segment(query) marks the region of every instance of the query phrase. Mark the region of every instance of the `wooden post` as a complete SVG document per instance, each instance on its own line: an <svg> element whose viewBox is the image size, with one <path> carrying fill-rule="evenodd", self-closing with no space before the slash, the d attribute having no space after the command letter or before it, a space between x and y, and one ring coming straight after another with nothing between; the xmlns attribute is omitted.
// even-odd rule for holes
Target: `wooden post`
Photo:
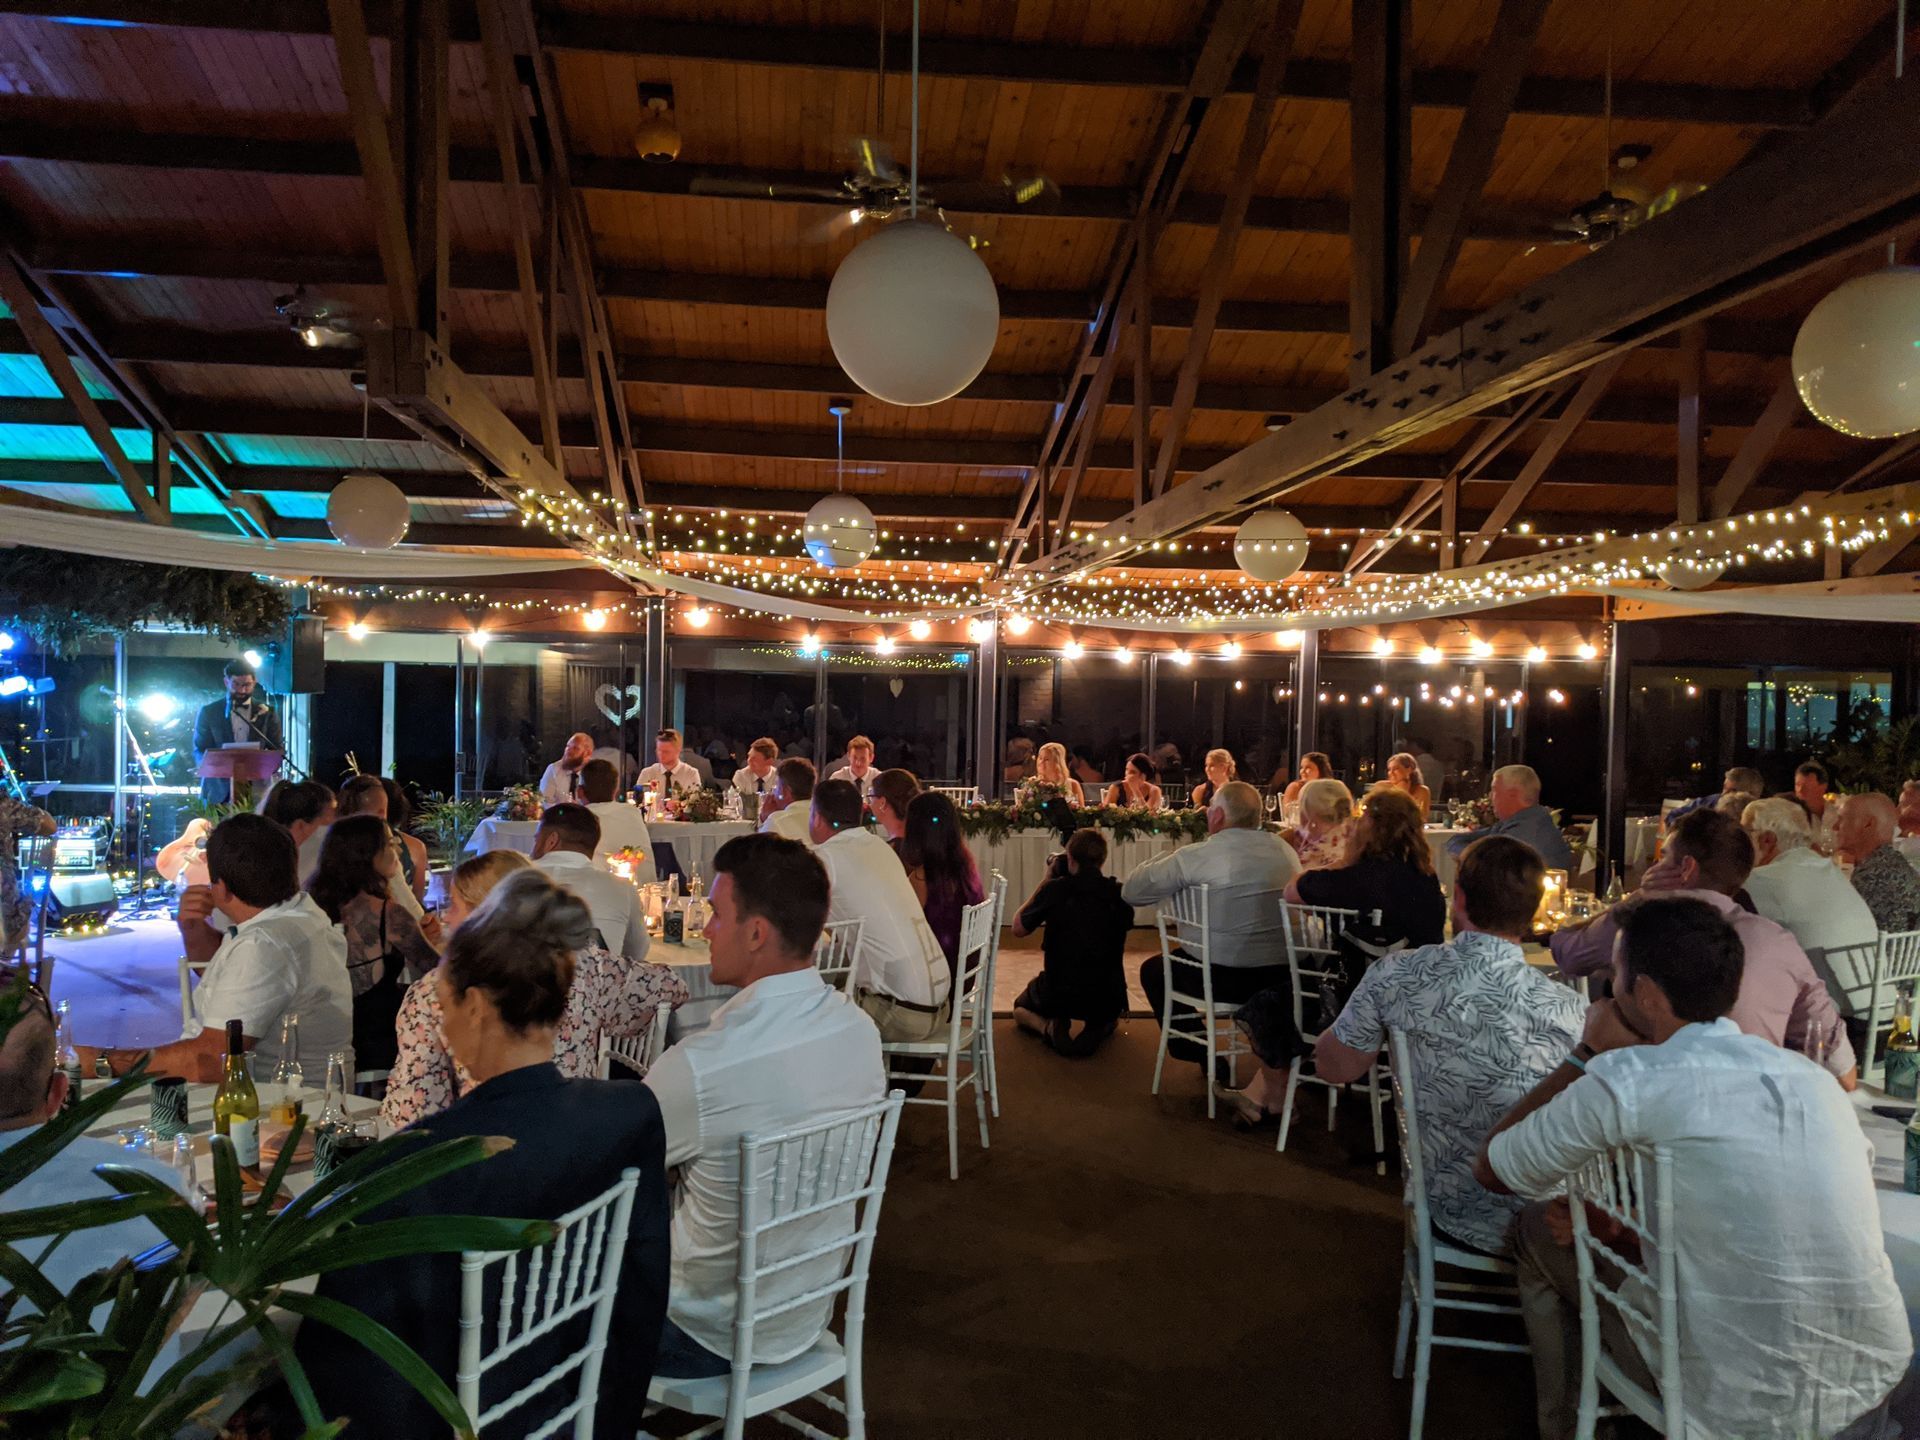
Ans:
<svg viewBox="0 0 1920 1440"><path fill-rule="evenodd" d="M1676 521L1682 525L1696 523L1701 515L1702 393L1704 373L1705 333L1703 324L1695 324L1683 330L1675 355L1678 385L1676 497Z"/></svg>
<svg viewBox="0 0 1920 1440"><path fill-rule="evenodd" d="M1351 252L1350 335L1350 379L1359 384L1393 359L1392 329L1406 267L1408 243L1407 203L1411 144L1411 41L1410 0L1352 0L1353 54L1350 109L1352 197L1349 219Z"/></svg>

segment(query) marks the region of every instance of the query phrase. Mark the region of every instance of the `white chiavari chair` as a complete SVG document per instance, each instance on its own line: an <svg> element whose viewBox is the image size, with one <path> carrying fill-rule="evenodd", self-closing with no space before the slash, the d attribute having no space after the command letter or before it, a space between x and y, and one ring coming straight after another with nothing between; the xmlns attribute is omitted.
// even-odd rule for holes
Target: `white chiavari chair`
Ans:
<svg viewBox="0 0 1920 1440"><path fill-rule="evenodd" d="M1581 1322L1581 1384L1576 1434L1579 1440L1594 1440L1602 1389L1645 1423L1676 1440L1689 1433L1683 1399L1675 1248L1665 1239L1673 1233L1671 1155L1664 1146L1610 1150L1570 1177L1568 1189L1578 1270ZM1656 1356L1657 1395L1628 1377L1604 1347L1601 1306L1616 1314L1637 1354ZM1588 1207L1606 1216L1635 1245L1617 1247L1593 1233Z"/></svg>
<svg viewBox="0 0 1920 1440"><path fill-rule="evenodd" d="M629 1167L608 1191L559 1219L555 1240L531 1252L463 1252L461 1259L461 1306L456 1394L480 1436L535 1396L572 1380L574 1399L534 1431L514 1430L531 1440L567 1433L575 1440L589 1440L593 1433L601 1373L639 1171ZM590 1318L587 1342L521 1388L483 1409L482 1382L488 1372L587 1314ZM490 1303L487 1295L489 1270L497 1271L500 1284Z"/></svg>
<svg viewBox="0 0 1920 1440"><path fill-rule="evenodd" d="M983 1040L985 1052L985 1081L990 1113L996 1121L1000 1116L1000 1094L998 1083L993 1021L997 980L997 967L1005 923L1005 907L1008 882L1004 874L996 870L990 873L988 897L994 904L991 932L991 943L982 984L984 997L982 1011Z"/></svg>
<svg viewBox="0 0 1920 1440"><path fill-rule="evenodd" d="M886 1187L903 1097L895 1090L883 1101L826 1121L775 1135L741 1137L739 1243L732 1369L728 1375L705 1379L653 1378L648 1399L665 1410L720 1418L684 1437L693 1440L723 1432L725 1440L740 1440L747 1420L765 1413L805 1435L827 1440L825 1433L788 1413L784 1407L810 1397L845 1417L848 1440L865 1440L862 1360L866 1294L872 1247ZM774 1314L831 1301L844 1291L843 1339L828 1330L803 1354L778 1364L752 1364L754 1327ZM762 1284L779 1278L783 1291L797 1272L807 1276L807 1289L784 1300L762 1295ZM843 1386L844 1403L826 1392L835 1382Z"/></svg>
<svg viewBox="0 0 1920 1440"><path fill-rule="evenodd" d="M616 1078L612 1067L616 1061L635 1078L644 1078L668 1044L667 1034L672 1008L663 1004L656 1007L651 1022L640 1036L628 1038L613 1038L604 1033L600 1036L597 1073L600 1079Z"/></svg>
<svg viewBox="0 0 1920 1440"><path fill-rule="evenodd" d="M958 1178L958 1103L960 1090L972 1086L983 1150L990 1147L986 1098L987 1072L985 1031L991 1019L985 981L994 940L995 899L991 897L963 910L957 961L943 1027L925 1041L883 1041L882 1056L942 1060L942 1069L936 1072L887 1069L888 1079L923 1081L925 1087L941 1086L941 1095L919 1094L906 1099L906 1103L946 1106L951 1180Z"/></svg>
<svg viewBox="0 0 1920 1440"><path fill-rule="evenodd" d="M1417 1077L1404 1034L1392 1030L1389 1039L1393 1101L1401 1143L1405 1231L1401 1298L1393 1375L1403 1379L1410 1333L1414 1340L1414 1373L1409 1440L1422 1440L1432 1350L1439 1346L1529 1354L1529 1345L1436 1331L1437 1312L1443 1310L1518 1317L1520 1313L1513 1262L1455 1246L1435 1231L1429 1211L1418 1118ZM1468 1272L1492 1278L1484 1281L1438 1278L1442 1267L1449 1272Z"/></svg>
<svg viewBox="0 0 1920 1440"><path fill-rule="evenodd" d="M966 807L980 803L980 790L979 786L963 785L932 785L925 788L931 792L948 796L956 806Z"/></svg>
<svg viewBox="0 0 1920 1440"><path fill-rule="evenodd" d="M1314 1007L1316 1021L1320 984L1339 978L1334 963L1338 955L1338 936L1357 916L1357 910L1281 902L1282 928L1289 968L1293 1017L1303 1051L1290 1070L1276 1150L1284 1153L1290 1132L1294 1100L1301 1083L1323 1086L1328 1092L1328 1131L1335 1129L1339 1096L1346 1087L1327 1081L1314 1072L1312 1048L1320 1033L1307 1028L1308 1007ZM1371 1116L1377 1173L1385 1175L1385 1141L1383 1109L1389 1091L1378 1063L1370 1067L1364 1082L1355 1082L1355 1087L1367 1097Z"/></svg>
<svg viewBox="0 0 1920 1440"><path fill-rule="evenodd" d="M864 921L861 917L827 923L815 948L815 964L822 977L830 987L846 993L863 937Z"/></svg>
<svg viewBox="0 0 1920 1440"><path fill-rule="evenodd" d="M1224 1059L1233 1067L1239 1057L1252 1051L1233 1020L1236 1003L1214 1000L1208 892L1209 886L1202 884L1180 890L1157 906L1156 924L1160 940L1164 989L1159 1036L1151 1093L1159 1094L1170 1041L1180 1038L1201 1045L1205 1053L1206 1101L1209 1119L1217 1114L1216 1095L1217 1062Z"/></svg>
<svg viewBox="0 0 1920 1440"><path fill-rule="evenodd" d="M1900 981L1920 981L1920 931L1882 932L1872 953L1866 1017L1867 1054L1860 1059L1860 1077L1877 1085L1883 1082L1885 1067L1884 1049L1881 1039L1881 1029L1890 1027ZM1829 972L1838 976L1842 965L1857 972L1858 959L1849 952L1858 952L1862 947L1831 947L1824 952Z"/></svg>

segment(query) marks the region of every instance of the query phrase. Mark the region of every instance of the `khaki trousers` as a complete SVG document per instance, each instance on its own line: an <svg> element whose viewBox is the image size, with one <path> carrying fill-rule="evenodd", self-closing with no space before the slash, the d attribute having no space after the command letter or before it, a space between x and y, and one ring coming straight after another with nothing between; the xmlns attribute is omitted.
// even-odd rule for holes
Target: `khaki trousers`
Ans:
<svg viewBox="0 0 1920 1440"><path fill-rule="evenodd" d="M863 988L855 993L855 1004L875 1021L883 1042L914 1043L929 1040L944 1029L945 1015L940 1013L928 1013L905 1007L894 997Z"/></svg>

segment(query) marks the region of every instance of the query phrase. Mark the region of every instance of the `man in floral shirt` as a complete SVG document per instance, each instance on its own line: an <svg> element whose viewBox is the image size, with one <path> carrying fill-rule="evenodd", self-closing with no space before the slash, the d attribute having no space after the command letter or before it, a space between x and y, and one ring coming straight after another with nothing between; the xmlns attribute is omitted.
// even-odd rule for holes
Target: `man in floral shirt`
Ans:
<svg viewBox="0 0 1920 1440"><path fill-rule="evenodd" d="M32 909L31 895L22 892L17 861L19 842L23 839L51 835L57 826L53 817L43 810L5 794L0 794L0 954L25 943Z"/></svg>
<svg viewBox="0 0 1920 1440"><path fill-rule="evenodd" d="M1852 883L1872 912L1878 928L1885 933L1920 929L1920 878L1906 856L1891 844L1898 830L1897 808L1889 798L1876 792L1848 796L1833 829L1836 848L1853 863Z"/></svg>

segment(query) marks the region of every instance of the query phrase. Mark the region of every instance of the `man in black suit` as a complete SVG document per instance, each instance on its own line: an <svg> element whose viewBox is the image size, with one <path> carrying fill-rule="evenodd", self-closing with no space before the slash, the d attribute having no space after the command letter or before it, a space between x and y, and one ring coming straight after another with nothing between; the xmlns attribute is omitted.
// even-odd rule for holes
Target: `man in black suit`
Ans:
<svg viewBox="0 0 1920 1440"><path fill-rule="evenodd" d="M567 1080L551 1062L514 1069L485 1082L444 1112L410 1126L436 1142L466 1136L505 1136L513 1148L441 1177L369 1213L361 1222L460 1214L553 1220L605 1192L629 1165L640 1169L601 1377L594 1436L630 1440L638 1432L666 1306L669 1263L669 1221L661 1113L651 1091L636 1081ZM408 1256L321 1276L318 1293L358 1311L403 1338L453 1389L458 1356L461 1291L459 1255ZM351 1417L346 1437L428 1437L446 1433L446 1427L413 1388L352 1340L308 1318L300 1328L296 1348L327 1418ZM498 1401L580 1350L588 1338L590 1311L488 1374L482 1393L482 1407ZM578 1384L572 1375L513 1411L510 1429L518 1435L570 1402ZM488 1271L489 1329L498 1310L499 1268ZM532 1256L521 1255L519 1296L525 1296Z"/></svg>
<svg viewBox="0 0 1920 1440"><path fill-rule="evenodd" d="M193 736L193 748L197 766L208 753L235 742L251 742L284 754L285 747L281 722L258 687L255 669L244 659L229 660L224 669L226 700L211 702L197 713ZM202 778L201 799L223 802L231 798L231 782L222 779Z"/></svg>

